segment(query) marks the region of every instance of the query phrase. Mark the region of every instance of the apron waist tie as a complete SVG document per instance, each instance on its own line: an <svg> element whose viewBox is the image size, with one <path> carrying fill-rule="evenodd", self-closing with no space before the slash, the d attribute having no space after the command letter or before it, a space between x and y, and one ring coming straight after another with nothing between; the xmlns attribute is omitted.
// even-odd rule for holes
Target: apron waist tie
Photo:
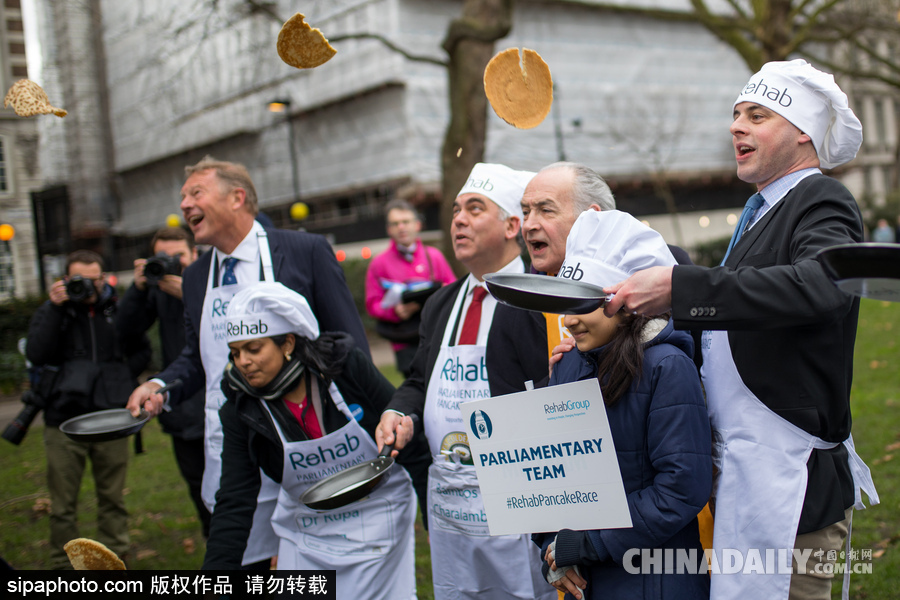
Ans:
<svg viewBox="0 0 900 600"><path fill-rule="evenodd" d="M850 468L853 479L855 491L855 501L854 508L861 510L866 508L862 500L861 493L863 490L868 497L871 505L876 505L880 503L880 500L874 485L870 470L855 450L852 434L843 443L848 451Z"/></svg>
<svg viewBox="0 0 900 600"><path fill-rule="evenodd" d="M853 514L854 509L861 510L866 508L862 500L862 492L864 491L868 497L871 505L878 505L880 501L872 479L870 470L855 450L852 434L842 443L848 449L848 460L854 487L854 505L850 512L848 527L845 543L845 566L842 587L842 600L849 600L851 569L851 543ZM838 444L828 445L820 440L816 440L820 443L813 444L818 448L833 448Z"/></svg>

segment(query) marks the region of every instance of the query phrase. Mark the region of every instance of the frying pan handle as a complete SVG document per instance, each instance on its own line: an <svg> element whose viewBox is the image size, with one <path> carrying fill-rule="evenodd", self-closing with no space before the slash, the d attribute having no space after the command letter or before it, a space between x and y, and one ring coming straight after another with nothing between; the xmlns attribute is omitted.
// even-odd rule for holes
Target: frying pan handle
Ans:
<svg viewBox="0 0 900 600"><path fill-rule="evenodd" d="M385 444L382 449L378 456L380 458L389 457L393 449L393 445ZM415 414L411 414L407 416L409 416L413 422L414 427L419 421L419 416ZM395 431L395 440L396 438L396 429Z"/></svg>
<svg viewBox="0 0 900 600"><path fill-rule="evenodd" d="M183 382L181 379L176 379L164 386L158 389L155 393L162 394L181 386ZM162 407L165 412L170 412L172 409L168 401L167 397Z"/></svg>

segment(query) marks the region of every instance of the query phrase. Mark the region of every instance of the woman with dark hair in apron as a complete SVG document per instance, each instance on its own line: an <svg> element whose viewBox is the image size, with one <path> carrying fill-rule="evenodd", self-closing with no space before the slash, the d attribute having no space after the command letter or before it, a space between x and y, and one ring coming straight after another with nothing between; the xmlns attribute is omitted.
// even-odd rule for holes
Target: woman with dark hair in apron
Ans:
<svg viewBox="0 0 900 600"><path fill-rule="evenodd" d="M238 569L252 521L260 480L260 469L281 485L272 524L279 538L278 568L290 570L335 570L341 597L403 599L416 598L413 526L417 504L409 473L398 468L366 497L339 509L316 511L299 502L304 491L325 477L378 456L373 432L394 388L344 333L319 333L318 325L304 297L280 284L263 282L238 293L228 305L225 331L231 356L221 385L228 401L219 410L223 428L222 475L203 568L208 569ZM409 447L398 458L412 467L428 454Z"/></svg>

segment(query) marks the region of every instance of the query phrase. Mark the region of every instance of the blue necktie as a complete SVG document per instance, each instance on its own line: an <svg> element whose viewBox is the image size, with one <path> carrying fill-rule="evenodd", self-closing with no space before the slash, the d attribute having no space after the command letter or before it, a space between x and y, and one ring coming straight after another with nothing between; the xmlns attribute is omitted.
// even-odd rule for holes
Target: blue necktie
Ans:
<svg viewBox="0 0 900 600"><path fill-rule="evenodd" d="M234 267L239 260L233 257L228 257L223 260L223 266L224 268L222 278L222 286L236 284L237 280L234 271Z"/></svg>
<svg viewBox="0 0 900 600"><path fill-rule="evenodd" d="M756 211L761 207L764 202L763 196L759 193L755 193L748 200L745 206L726 251L725 255L720 264L723 266L733 248L744 232Z"/></svg>

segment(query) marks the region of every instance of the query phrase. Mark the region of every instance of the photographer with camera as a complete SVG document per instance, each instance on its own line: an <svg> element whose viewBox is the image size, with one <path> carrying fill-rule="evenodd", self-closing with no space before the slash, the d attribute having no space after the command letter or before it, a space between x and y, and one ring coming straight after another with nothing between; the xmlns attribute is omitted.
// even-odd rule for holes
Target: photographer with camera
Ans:
<svg viewBox="0 0 900 600"><path fill-rule="evenodd" d="M51 569L72 569L63 547L66 542L79 537L77 522L77 499L86 460L90 458L97 496L97 539L120 556L126 556L129 544L128 517L123 496L128 458L128 438L101 442L75 442L59 430L59 425L69 419L87 413L124 406L139 374L145 368L150 356L150 345L145 335L124 337L119 335L116 312L117 300L115 289L106 282L102 258L94 252L82 250L69 254L66 269L67 276L50 287L50 300L37 309L30 322L25 355L34 365L44 367L39 388L44 396L44 436L47 461L47 484L52 502L50 518ZM45 379L54 369L58 371L52 381Z"/></svg>
<svg viewBox="0 0 900 600"><path fill-rule="evenodd" d="M184 307L182 300L182 270L197 259L197 250L192 236L181 227L165 227L156 232L150 244L153 257L134 260L134 282L125 293L119 304L120 334L127 336L144 334L158 319L163 369L177 358L185 344ZM164 432L171 436L175 458L199 517L204 537L209 537L210 514L201 498L201 486L205 464L204 437L205 394L202 389L188 399L175 405L170 412L163 412L158 417Z"/></svg>

